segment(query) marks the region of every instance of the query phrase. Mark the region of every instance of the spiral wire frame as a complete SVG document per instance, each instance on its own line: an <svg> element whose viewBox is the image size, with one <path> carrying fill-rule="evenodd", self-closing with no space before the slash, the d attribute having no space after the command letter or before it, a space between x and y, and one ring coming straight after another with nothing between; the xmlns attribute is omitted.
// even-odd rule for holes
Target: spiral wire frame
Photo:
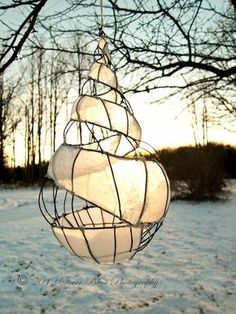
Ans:
<svg viewBox="0 0 236 314"><path fill-rule="evenodd" d="M165 171L157 158L145 157L144 153L153 155L157 153L150 145L141 141L141 130L128 101L124 96L119 86L114 67L112 65L105 38L105 34L100 30L100 41L95 52L95 59L91 69L91 74L82 89L82 94L74 106L71 117L64 130L64 142L52 158L51 167L60 154L60 150L70 149L74 156L71 162L71 171L68 180L70 188L64 185L62 180L58 179L55 169L49 169L40 190L38 202L40 210L45 220L49 223L56 238L74 255L84 260L93 261L97 263L117 263L130 259L138 252L146 247L162 224L167 213L170 201L170 190L169 181ZM98 154L103 157L110 169L110 173L114 186L119 211L112 212L87 197L83 197L75 184L75 172L79 158L82 153ZM124 216L122 209L122 197L113 166L114 157L117 161L130 160L141 161L145 172L145 184L142 208L135 222L131 221ZM143 218L147 201L148 185L148 167L150 162L154 163L161 172L166 183L166 198L162 215L154 222L143 222ZM96 120L96 116L92 121L87 119L89 116L83 108L83 102L95 101L103 107L106 114L107 120ZM118 125L111 114L112 108L116 108L117 112L122 112L125 128ZM127 147L124 152L119 152L119 148L125 140ZM110 73L114 81L109 82L103 73ZM70 142L70 133L73 135L77 134L77 139L73 136L73 143ZM103 251L100 255L99 246L104 246ZM90 93L83 92L89 85ZM94 76L92 67L94 67L96 74Z"/></svg>
<svg viewBox="0 0 236 314"><path fill-rule="evenodd" d="M149 243L162 224L167 212L167 208L161 220L157 222L148 224L143 224L136 226L121 220L117 222L118 218L111 215L111 219L109 223L102 220L99 222L94 221L90 212L95 206L63 189L60 189L52 180L45 178L39 194L39 207L42 214L46 221L50 224L53 231L55 227L61 229L66 240L71 249L72 254L83 260L88 260L88 258L77 254L70 245L70 240L64 231L65 229L81 230L84 237L87 248L91 255L91 259L95 262L100 264L101 263L94 255L89 245L89 241L86 237L86 231L92 230L97 229L95 230L114 229L113 237L114 245L112 263L116 263L116 248L117 244L116 237L116 228L129 228L130 234L130 238L126 240L130 242L130 247L128 251L132 253L129 259L130 259L138 252L144 249ZM141 234L139 246L136 248L132 248L133 238L133 234L132 232L133 228L141 228ZM72 215L75 217L76 224L71 224L69 220L67 220L70 226L64 226L60 220L63 216L66 220L67 215ZM85 224L80 214L82 210L86 211L90 221L90 223ZM83 204L80 210L75 209L76 207L75 203ZM103 217L104 210L100 208L101 217ZM45 193L47 194L46 199L45 198Z"/></svg>

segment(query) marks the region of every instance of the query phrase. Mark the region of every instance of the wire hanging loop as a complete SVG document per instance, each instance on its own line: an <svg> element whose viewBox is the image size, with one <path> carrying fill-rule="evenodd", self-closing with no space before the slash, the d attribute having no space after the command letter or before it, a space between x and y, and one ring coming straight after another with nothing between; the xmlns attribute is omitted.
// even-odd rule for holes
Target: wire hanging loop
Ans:
<svg viewBox="0 0 236 314"><path fill-rule="evenodd" d="M104 20L103 15L103 0L100 0L100 23L99 34L102 35L103 33Z"/></svg>

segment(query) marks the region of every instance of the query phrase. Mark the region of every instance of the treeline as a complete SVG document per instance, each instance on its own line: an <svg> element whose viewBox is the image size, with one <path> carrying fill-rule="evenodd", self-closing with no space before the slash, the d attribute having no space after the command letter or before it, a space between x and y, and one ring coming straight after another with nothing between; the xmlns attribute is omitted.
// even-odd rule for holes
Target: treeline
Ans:
<svg viewBox="0 0 236 314"><path fill-rule="evenodd" d="M206 144L193 147L189 146L185 147L180 147L176 149L163 149L159 155L161 160L167 171L172 184L173 189L177 191L177 198L200 200L206 200L204 199L214 200L219 198L225 183L225 179L236 178L236 148L228 145L226 146L221 144L211 143ZM175 184L181 182L185 184L179 190L179 184Z"/></svg>
<svg viewBox="0 0 236 314"><path fill-rule="evenodd" d="M198 147L192 146L185 146L174 149L164 149L159 152L159 156L162 163L165 167L171 180L186 180L194 176L198 177L200 175L199 171L200 169L204 172L207 170L215 173L223 175L224 178L236 178L236 148L229 145L226 145L214 143L208 143L207 145Z"/></svg>
<svg viewBox="0 0 236 314"><path fill-rule="evenodd" d="M200 200L205 199L216 199L223 188L225 179L236 178L236 148L231 146L227 146L219 144L209 143L207 145L195 147L191 146L186 146L173 149L164 149L159 152L159 157L162 163L165 167L169 176L173 190L179 190L177 198L196 199ZM6 184L25 185L40 184L47 171L48 164L47 162L43 162L40 164L29 165L25 167L8 168L4 168L0 175L0 184Z"/></svg>
<svg viewBox="0 0 236 314"><path fill-rule="evenodd" d="M18 166L15 168L9 167L5 167L0 173L0 184L5 185L29 186L34 185L40 185L43 179L47 172L48 164L48 162L43 162L40 164L34 164L26 166Z"/></svg>

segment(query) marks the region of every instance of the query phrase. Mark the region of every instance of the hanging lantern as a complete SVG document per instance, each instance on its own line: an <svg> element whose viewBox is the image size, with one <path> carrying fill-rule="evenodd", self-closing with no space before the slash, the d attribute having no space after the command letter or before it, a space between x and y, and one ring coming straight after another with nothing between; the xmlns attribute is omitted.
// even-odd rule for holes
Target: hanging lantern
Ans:
<svg viewBox="0 0 236 314"><path fill-rule="evenodd" d="M142 147L140 125L134 116L133 112L119 85L112 63L104 33L101 32L98 46L95 52L95 59L90 69L89 77L83 87L83 92L73 106L70 120L64 130L64 141L51 158L46 178L39 195L39 206L43 215L50 225L55 236L63 246L73 254L85 260L90 260L100 263L117 263L130 259L147 245L161 225L166 215L170 200L170 191L169 182L165 171L157 159L143 156L142 151L149 151L146 144L143 150ZM44 194L49 192L48 185L51 185L51 198Z"/></svg>

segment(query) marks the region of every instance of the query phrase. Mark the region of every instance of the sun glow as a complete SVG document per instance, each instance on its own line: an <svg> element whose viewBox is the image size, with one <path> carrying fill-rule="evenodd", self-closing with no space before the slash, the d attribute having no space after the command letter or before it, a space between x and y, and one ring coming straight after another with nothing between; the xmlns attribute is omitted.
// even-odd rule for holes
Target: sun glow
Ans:
<svg viewBox="0 0 236 314"><path fill-rule="evenodd" d="M136 117L140 124L142 129L142 140L148 142L157 149L169 147L177 147L185 145L194 145L194 139L193 130L191 125L192 119L190 112L186 108L186 104L177 97L173 97L162 104L154 104L152 99L156 96L157 101L160 98L156 92L151 96L147 93L133 94L129 99ZM230 144L234 146L236 145L236 136L234 132L231 132L219 127L213 127L209 125L208 136L208 141L221 143L226 145Z"/></svg>

